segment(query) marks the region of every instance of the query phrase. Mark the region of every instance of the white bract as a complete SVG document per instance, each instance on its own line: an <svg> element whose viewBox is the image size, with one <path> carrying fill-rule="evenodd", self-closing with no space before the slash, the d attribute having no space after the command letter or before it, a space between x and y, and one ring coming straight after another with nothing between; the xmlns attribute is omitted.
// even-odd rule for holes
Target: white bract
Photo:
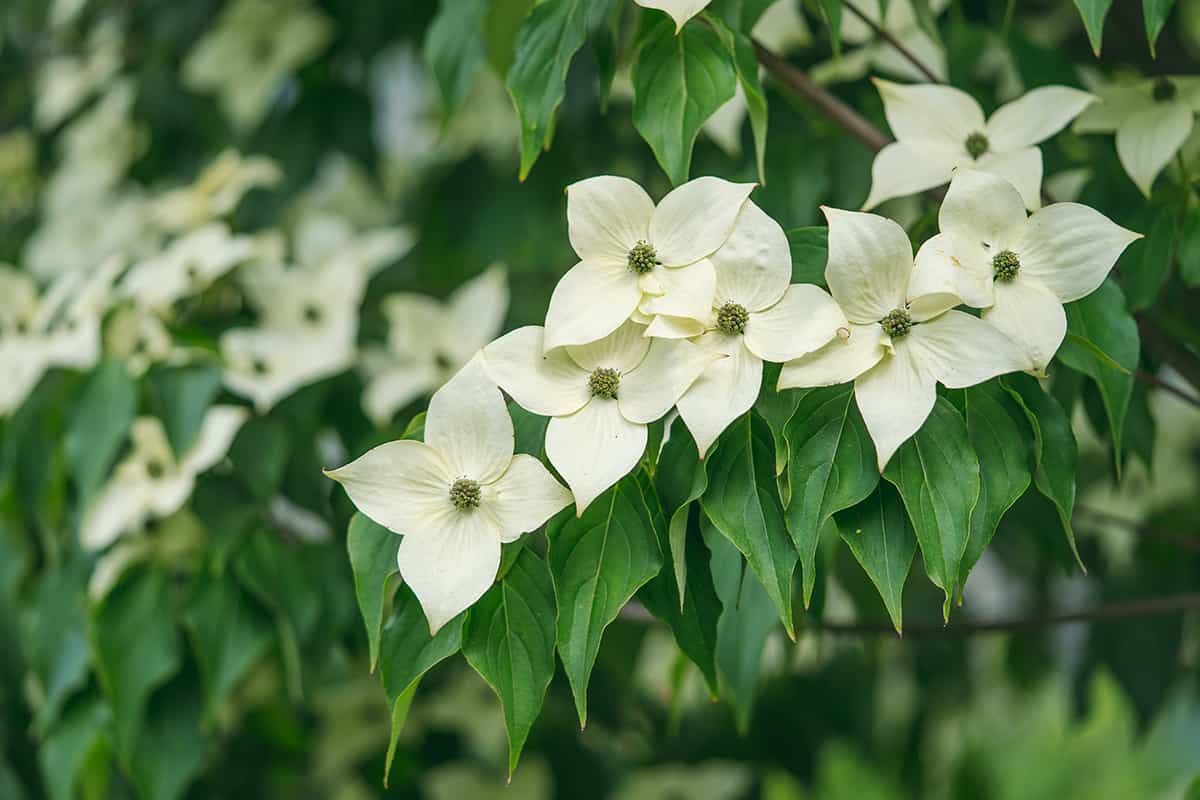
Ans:
<svg viewBox="0 0 1200 800"><path fill-rule="evenodd" d="M1141 236L1116 224L1093 208L1075 203L1054 203L1028 216L1017 190L1001 178L972 170L957 172L939 212L940 234L926 241L918 251L915 280L923 291L949 291L960 297L966 304L984 309L982 318L1026 348L1036 370L1043 371L1066 335L1067 323L1062 304L1085 297L1100 286L1124 249Z"/></svg>
<svg viewBox="0 0 1200 800"><path fill-rule="evenodd" d="M152 364L166 362L178 364L189 360L187 348L177 346L163 322L155 313L133 305L125 305L115 310L109 317L104 327L104 350L109 355L124 360L130 373L136 376L144 374Z"/></svg>
<svg viewBox="0 0 1200 800"><path fill-rule="evenodd" d="M634 0L638 5L646 8L660 10L669 15L675 23L677 35L686 22L701 12L710 4L713 0Z"/></svg>
<svg viewBox="0 0 1200 800"><path fill-rule="evenodd" d="M737 184L712 177L697 178L669 192L656 207L644 190L630 179L601 175L573 184L567 188L569 239L581 261L563 276L553 292L545 322L545 348L587 344L610 334L630 318L649 325L647 335L678 338L700 334L711 310L717 276L708 257L724 243L755 184Z"/></svg>
<svg viewBox="0 0 1200 800"><path fill-rule="evenodd" d="M999 175L1017 187L1027 208L1039 208L1043 165L1041 152L1036 145L1061 130L1096 98L1084 91L1061 86L1040 87L1001 107L985 120L982 109L972 97L959 89L940 85L902 85L876 79L889 125L897 140L881 149L872 164L872 186L863 210L870 209L887 200L924 191L948 183L955 168L967 166Z"/></svg>
<svg viewBox="0 0 1200 800"><path fill-rule="evenodd" d="M824 63L816 65L811 71L812 78L822 84L861 79L874 69L886 74L913 81L928 80L927 76L890 42L878 37L874 28L847 8L843 8L839 32L842 43L857 46ZM881 0L863 0L855 5L869 20L888 34L934 74L940 81L947 78L946 56L943 47L922 29L911 0L887 0L885 13L880 13ZM930 0L927 4L932 15L942 14L949 0Z"/></svg>
<svg viewBox="0 0 1200 800"><path fill-rule="evenodd" d="M726 356L711 363L678 401L678 411L695 439L701 458L729 423L751 408L758 397L764 361L781 362L794 359L827 344L847 322L840 309L828 294L813 284L790 285L792 262L788 240L782 228L752 202L748 202L739 216L735 229L724 245L710 257L717 275L715 300L707 331L696 340L697 345Z"/></svg>
<svg viewBox="0 0 1200 800"><path fill-rule="evenodd" d="M1086 110L1076 121L1072 129L1079 133L1115 133L1117 153L1126 172L1144 194L1149 197L1154 180L1189 137L1194 125L1194 115L1200 111L1200 76L1166 76L1124 85L1112 84L1095 89L1102 102Z"/></svg>
<svg viewBox="0 0 1200 800"><path fill-rule="evenodd" d="M131 452L117 464L109 481L89 504L83 519L80 536L83 547L92 551L106 548L123 533L141 528L149 520L167 517L180 509L192 493L196 477L216 464L224 457L247 416L245 408L215 404L207 412L195 440L180 458L176 458L161 422L156 417L138 417L130 428Z"/></svg>
<svg viewBox="0 0 1200 800"><path fill-rule="evenodd" d="M363 353L363 367L368 380L361 400L367 415L379 426L387 425L397 411L412 401L437 389L464 366L478 351L499 334L508 308L509 292L504 267L496 265L462 285L445 301L414 293L391 294L382 299L381 308L389 323L387 347Z"/></svg>
<svg viewBox="0 0 1200 800"><path fill-rule="evenodd" d="M273 160L262 156L243 156L234 149L226 149L200 173L192 184L163 193L152 205L152 212L159 224L169 231L188 230L226 216L234 210L244 195L253 188L274 186L282 180L283 174Z"/></svg>
<svg viewBox="0 0 1200 800"><path fill-rule="evenodd" d="M330 327L310 332L274 327L232 329L222 334L219 343L223 366L223 383L229 390L252 401L257 412L266 413L282 400L301 388L341 373L352 367L356 358L354 339L356 327L351 329Z"/></svg>
<svg viewBox="0 0 1200 800"><path fill-rule="evenodd" d="M433 395L425 421L424 442L401 440L380 445L348 464L325 474L341 483L357 508L376 523L402 535L397 557L401 576L419 599L433 633L479 599L493 583L500 564L501 544L517 540L524 533L536 529L571 502L570 494L535 457L514 453L514 429L503 397L476 359Z"/></svg>
<svg viewBox="0 0 1200 800"><path fill-rule="evenodd" d="M836 338L818 351L783 365L778 388L827 386L854 380L856 401L875 445L881 472L900 445L916 433L934 407L937 382L951 388L964 388L1008 372L1032 369L1032 362L1023 349L993 326L962 311L950 310L961 302L941 276L921 274L927 271L955 269L948 260L930 260L915 267L911 245L905 231L895 222L873 214L824 208L829 228L829 252L825 280L849 322Z"/></svg>
<svg viewBox="0 0 1200 800"><path fill-rule="evenodd" d="M527 326L511 332L484 348L484 361L489 374L516 402L531 413L552 417L547 427L545 445L547 457L573 490L578 515L597 497L635 467L647 446L647 425L665 415L719 353L683 340L644 337L644 327L628 321L608 336L591 344L546 350L543 327Z"/></svg>
<svg viewBox="0 0 1200 800"><path fill-rule="evenodd" d="M200 293L235 266L253 255L256 243L252 237L232 234L224 223L212 223L176 239L161 253L134 264L120 282L119 293L142 307L166 314L175 302L185 297Z"/></svg>
<svg viewBox="0 0 1200 800"><path fill-rule="evenodd" d="M37 90L32 94L35 99L34 117L38 128L48 130L65 119L117 73L122 64L123 34L116 22L107 21L99 24L90 32L84 53L58 55L46 60L37 75Z"/></svg>

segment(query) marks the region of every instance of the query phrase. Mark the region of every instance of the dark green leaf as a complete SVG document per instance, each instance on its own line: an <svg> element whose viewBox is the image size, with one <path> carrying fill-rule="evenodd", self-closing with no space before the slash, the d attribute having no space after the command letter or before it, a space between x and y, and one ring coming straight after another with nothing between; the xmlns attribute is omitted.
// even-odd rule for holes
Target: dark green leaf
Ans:
<svg viewBox="0 0 1200 800"><path fill-rule="evenodd" d="M387 584L392 575L398 572L396 556L399 544L399 536L357 512L351 520L347 534L347 548L353 573L358 604L368 636L370 667L373 672L378 663L379 655L379 642L387 596Z"/></svg>
<svg viewBox="0 0 1200 800"><path fill-rule="evenodd" d="M219 577L208 575L199 578L200 585L189 603L184 619L202 674L205 692L205 718L212 719L219 706L247 672L264 654L271 644L273 631L270 623L244 593L230 575Z"/></svg>
<svg viewBox="0 0 1200 800"><path fill-rule="evenodd" d="M764 164L768 127L768 109L766 96L759 77L759 65L753 43L747 34L737 30L731 30L717 22L713 24L724 40L732 58L738 81L743 91L754 138L756 162L760 185L766 185L766 173Z"/></svg>
<svg viewBox="0 0 1200 800"><path fill-rule="evenodd" d="M1100 54L1104 25L1112 0L1074 0L1082 18L1094 53L1098 58Z"/></svg>
<svg viewBox="0 0 1200 800"><path fill-rule="evenodd" d="M1190 287L1200 286L1200 204L1189 210L1182 222L1176 255L1180 277Z"/></svg>
<svg viewBox="0 0 1200 800"><path fill-rule="evenodd" d="M792 579L797 560L797 552L788 534L774 473L775 460L770 432L766 424L751 411L730 425L719 441L719 449L708 459L709 487L701 501L705 514L717 529L730 540L745 557L770 596L790 637L794 638L792 603Z"/></svg>
<svg viewBox="0 0 1200 800"><path fill-rule="evenodd" d="M88 644L84 621L84 595L86 579L80 564L70 564L44 572L38 580L21 620L21 647L29 670L27 679L36 690L34 730L44 734L57 719L67 698L86 681L88 673Z"/></svg>
<svg viewBox="0 0 1200 800"><path fill-rule="evenodd" d="M787 231L792 257L792 283L811 283L822 287L826 286L824 274L828 256L828 229L822 225L813 227L794 228Z"/></svg>
<svg viewBox="0 0 1200 800"><path fill-rule="evenodd" d="M840 57L840 27L843 10L841 0L820 0L821 7L830 30L831 42L835 57Z"/></svg>
<svg viewBox="0 0 1200 800"><path fill-rule="evenodd" d="M1153 306L1169 276L1175 244L1178 215L1178 209L1175 203L1162 202L1149 206L1138 229L1146 231L1146 236L1132 243L1122 255L1118 263L1129 311L1136 312Z"/></svg>
<svg viewBox="0 0 1200 800"><path fill-rule="evenodd" d="M574 698L581 725L586 723L588 683L604 631L638 589L658 573L663 561L651 522L635 478L629 475L591 503L581 517L575 518L567 509L547 524L548 559L553 579L558 613L556 643Z"/></svg>
<svg viewBox="0 0 1200 800"><path fill-rule="evenodd" d="M801 561L805 607L809 605L815 583L816 554L821 530L832 514L857 504L871 493L880 479L874 447L855 403L851 384L838 386L814 389L802 398L785 431L789 451L788 474L791 495L785 514L788 530Z"/></svg>
<svg viewBox="0 0 1200 800"><path fill-rule="evenodd" d="M1091 377L1099 388L1109 421L1117 471L1120 471L1122 439L1125 418L1133 388L1134 378L1131 373L1137 366L1140 353L1140 343L1137 324L1127 310L1122 292L1113 281L1107 280L1097 291L1085 298L1066 306L1068 331L1087 340L1127 371L1116 370L1087 349L1068 340L1064 342L1057 356L1064 364Z"/></svg>
<svg viewBox="0 0 1200 800"><path fill-rule="evenodd" d="M776 457L775 470L777 476L782 475L789 459L789 446L785 433L786 427L806 391L798 389L790 389L776 390L781 365L767 362L764 366L762 384L754 409L766 422L772 433ZM789 497L784 496L785 506Z"/></svg>
<svg viewBox="0 0 1200 800"><path fill-rule="evenodd" d="M1077 456L1077 445L1068 416L1058 401L1044 391L1035 379L1027 375L1010 375L1002 379L1002 383L1022 409L1034 435L1034 483L1039 492L1055 505L1068 542L1075 557L1083 567L1075 542L1072 520L1076 489L1075 480Z"/></svg>
<svg viewBox="0 0 1200 800"><path fill-rule="evenodd" d="M883 474L899 491L916 533L927 575L946 594L942 614L948 622L951 599L956 588L961 562L969 537L972 513L980 493L980 466L971 444L963 418L948 400L939 397L921 429L898 449Z"/></svg>
<svg viewBox="0 0 1200 800"><path fill-rule="evenodd" d="M968 435L979 461L981 481L979 499L971 516L971 531L959 570L959 587L965 586L969 573L992 539L1002 517L1027 489L1031 481L1030 464L1030 444L1023 413L998 381L990 381L964 390L963 394Z"/></svg>
<svg viewBox="0 0 1200 800"><path fill-rule="evenodd" d="M429 26L425 40L424 53L440 91L443 103L442 126L444 130L465 99L485 58L484 23L489 11L488 0L441 0L438 12Z"/></svg>
<svg viewBox="0 0 1200 800"><path fill-rule="evenodd" d="M229 456L235 468L242 477L246 486L257 498L269 498L277 493L286 472L291 443L287 427L279 420L268 417L259 417L248 420L240 429L230 448Z"/></svg>
<svg viewBox="0 0 1200 800"><path fill-rule="evenodd" d="M148 393L157 415L162 421L171 447L177 456L182 455L193 442L201 427L206 414L221 386L222 372L217 364L201 363L178 367L167 367L151 371L147 378Z"/></svg>
<svg viewBox="0 0 1200 800"><path fill-rule="evenodd" d="M180 642L174 622L166 575L159 572L145 572L119 583L92 612L91 637L96 669L113 711L117 750L128 763L133 757L144 721L146 705L151 693L173 675L182 665Z"/></svg>
<svg viewBox="0 0 1200 800"><path fill-rule="evenodd" d="M1149 47L1152 57L1157 57L1156 48L1156 42L1168 18L1176 0L1143 0L1143 11L1148 42Z"/></svg>
<svg viewBox="0 0 1200 800"><path fill-rule="evenodd" d="M897 633L902 633L902 597L905 584L917 546L914 532L899 494L889 483L882 482L874 493L864 501L835 515L836 524L841 537L877 589Z"/></svg>
<svg viewBox="0 0 1200 800"><path fill-rule="evenodd" d="M111 464L123 442L137 410L137 384L130 376L125 364L121 361L105 360L96 366L85 385L81 396L72 411L65 438L65 448L68 467L78 489L81 503L85 503L104 480Z"/></svg>
<svg viewBox="0 0 1200 800"><path fill-rule="evenodd" d="M525 410L514 402L510 402L508 408L514 427L515 453L527 454L540 459L544 448L545 433L549 422L549 418L533 414Z"/></svg>
<svg viewBox="0 0 1200 800"><path fill-rule="evenodd" d="M514 60L514 51L518 34L522 24L535 0L492 0L484 21L484 40L487 57L495 73L502 78L506 75Z"/></svg>
<svg viewBox="0 0 1200 800"><path fill-rule="evenodd" d="M493 586L473 607L463 632L462 648L467 661L489 684L501 700L509 742L508 772L510 777L515 769L528 734L540 712L546 690L554 674L555 610L553 585L545 562L529 549L525 547L503 579Z"/></svg>
<svg viewBox="0 0 1200 800"><path fill-rule="evenodd" d="M681 604L686 598L687 574L687 561L685 555L689 510L692 504L699 500L708 485L706 461L700 459L696 445L682 418L677 418L672 424L667 442L663 447L655 477L655 484L665 512L669 514L668 533L669 547L662 552L669 554ZM715 445L710 450L710 454L715 451Z"/></svg>
<svg viewBox="0 0 1200 800"><path fill-rule="evenodd" d="M521 154L520 177L523 181L542 150L548 148L553 134L555 114L565 95L565 80L572 60L586 38L590 21L605 16L609 0L546 0L535 6L518 33L514 62L507 75L507 85L517 110L521 128Z"/></svg>
<svg viewBox="0 0 1200 800"><path fill-rule="evenodd" d="M722 693L733 707L738 730L744 735L748 731L759 679L759 672L765 643L778 618L775 606L760 582L749 573L745 559L733 544L715 528L707 518L701 515L701 528L704 540L711 554L711 569L715 590L723 606L717 627L717 647L716 658Z"/></svg>
<svg viewBox="0 0 1200 800"><path fill-rule="evenodd" d="M189 784L200 772L204 765L207 742L201 730L201 700L189 687L171 684L163 694L153 699L142 735L138 739L131 770L140 798L147 800L177 800L182 797Z"/></svg>
<svg viewBox="0 0 1200 800"><path fill-rule="evenodd" d="M634 125L653 150L658 162L673 184L680 185L688 179L694 141L703 123L735 93L737 78L730 54L714 30L702 25L688 25L676 36L674 23L664 16L645 35L632 71L634 87Z"/></svg>
<svg viewBox="0 0 1200 800"><path fill-rule="evenodd" d="M40 769L48 790L50 800L72 800L76 797L75 788L79 772L95 749L111 746L108 741L112 718L109 708L98 697L91 697L84 702L75 704L54 727L38 752Z"/></svg>

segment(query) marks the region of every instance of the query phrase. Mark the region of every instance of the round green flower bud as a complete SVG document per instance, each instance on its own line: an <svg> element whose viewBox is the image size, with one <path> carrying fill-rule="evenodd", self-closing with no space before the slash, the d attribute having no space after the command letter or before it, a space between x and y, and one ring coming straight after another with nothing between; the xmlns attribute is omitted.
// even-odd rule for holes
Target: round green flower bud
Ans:
<svg viewBox="0 0 1200 800"><path fill-rule="evenodd" d="M989 151L990 144L986 136L980 132L976 132L969 135L966 140L964 145L967 152L971 157L977 159Z"/></svg>
<svg viewBox="0 0 1200 800"><path fill-rule="evenodd" d="M620 377L617 370L610 368L598 368L589 376L588 387L591 395L608 399L615 399L620 385Z"/></svg>
<svg viewBox="0 0 1200 800"><path fill-rule="evenodd" d="M902 308L897 308L888 313L880 322L881 326L891 339L901 338L909 333L914 323L908 311Z"/></svg>
<svg viewBox="0 0 1200 800"><path fill-rule="evenodd" d="M719 309L717 316L717 329L728 335L738 335L744 333L749 317L748 313L742 305L734 303L727 303Z"/></svg>
<svg viewBox="0 0 1200 800"><path fill-rule="evenodd" d="M455 507L462 510L478 507L481 501L481 489L479 483L472 479L466 477L456 479L450 488L449 493L450 500Z"/></svg>
<svg viewBox="0 0 1200 800"><path fill-rule="evenodd" d="M1158 102L1167 102L1175 99L1177 92L1177 88L1173 82L1164 77L1159 79L1154 85L1152 91L1153 99Z"/></svg>
<svg viewBox="0 0 1200 800"><path fill-rule="evenodd" d="M639 241L630 251L628 255L628 265L630 270L638 274L643 274L648 272L659 263L655 249L647 241Z"/></svg>
<svg viewBox="0 0 1200 800"><path fill-rule="evenodd" d="M1007 282L1015 279L1020 269L1020 261L1018 256L1011 250L1004 250L997 254L993 259L994 279Z"/></svg>

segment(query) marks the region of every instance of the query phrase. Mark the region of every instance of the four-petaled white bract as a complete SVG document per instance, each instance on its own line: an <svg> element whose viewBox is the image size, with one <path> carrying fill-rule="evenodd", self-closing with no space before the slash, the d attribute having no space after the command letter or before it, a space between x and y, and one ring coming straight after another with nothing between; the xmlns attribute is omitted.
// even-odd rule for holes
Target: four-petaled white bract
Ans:
<svg viewBox="0 0 1200 800"><path fill-rule="evenodd" d="M567 188L568 234L580 262L563 276L553 292L545 322L545 348L587 344L609 335L628 319L648 325L646 335L679 338L701 334L711 309L716 277L709 257L726 241L755 184L738 184L711 177L697 178L671 191L656 207L645 191L630 179L603 175L573 184Z"/></svg>
<svg viewBox="0 0 1200 800"><path fill-rule="evenodd" d="M325 473L342 484L357 508L377 523L403 536L397 557L400 574L420 601L432 633L482 597L498 573L502 543L514 541L527 531L535 530L571 502L571 496L535 457L514 453L514 428L502 395L476 358L432 396L425 422L424 442L401 440L380 445L349 464Z"/></svg>
<svg viewBox="0 0 1200 800"><path fill-rule="evenodd" d="M956 167L972 167L1002 176L1016 187L1028 209L1039 208L1043 168L1041 151L1036 145L1063 128L1097 98L1084 91L1061 86L1040 87L999 108L986 120L978 103L967 93L946 85L902 85L876 79L889 125L897 141L882 148L873 161L871 190L863 207L866 211L887 200L935 188L949 182Z"/></svg>
<svg viewBox="0 0 1200 800"><path fill-rule="evenodd" d="M1099 287L1124 249L1139 237L1088 206L1075 203L1054 203L1028 216L1016 188L992 174L960 169L953 180L938 215L941 233L925 242L917 254L916 282L929 291L945 290L956 294L968 305L984 309L981 317L1025 348L1038 372L1042 374L1065 336L1068 325L1062 304L1080 299Z"/></svg>
<svg viewBox="0 0 1200 800"><path fill-rule="evenodd" d="M577 511L580 516L593 500L635 467L645 450L648 437L646 425L663 417L709 364L722 357L720 353L684 340L645 337L643 326L628 321L611 334L591 344L545 350L543 328L531 325L508 333L484 349L484 362L491 377L527 411L551 418L546 430L546 455L574 492Z"/></svg>
<svg viewBox="0 0 1200 800"><path fill-rule="evenodd" d="M1115 84L1099 87L1095 91L1102 101L1087 109L1075 122L1073 130L1079 133L1100 133L1115 132L1116 148L1121 164L1143 194L1149 197L1154 180L1188 139L1193 129L1195 113L1200 112L1200 76L1166 76L1126 85Z"/></svg>
<svg viewBox="0 0 1200 800"><path fill-rule="evenodd" d="M938 382L950 388L964 388L1008 372L1032 369L1032 361L1023 349L993 326L964 312L951 310L963 300L953 292L953 280L938 272L956 269L949 260L933 260L915 265L909 237L896 222L873 214L824 208L829 228L829 254L825 277L831 292L850 322L835 340L814 353L783 365L778 388L827 386L854 380L857 403L876 448L879 467L882 471L900 445L916 433L934 407Z"/></svg>
<svg viewBox="0 0 1200 800"><path fill-rule="evenodd" d="M685 23L705 9L713 0L634 0L637 4L645 8L661 10L669 15L676 24L676 34L680 31Z"/></svg>

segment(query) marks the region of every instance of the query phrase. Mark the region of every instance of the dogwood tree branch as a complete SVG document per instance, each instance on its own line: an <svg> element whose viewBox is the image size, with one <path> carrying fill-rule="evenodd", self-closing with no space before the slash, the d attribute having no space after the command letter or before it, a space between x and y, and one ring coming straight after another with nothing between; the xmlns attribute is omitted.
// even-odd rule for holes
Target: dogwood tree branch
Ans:
<svg viewBox="0 0 1200 800"><path fill-rule="evenodd" d="M880 38L907 60L932 83L941 83L937 75L908 48L880 25L870 18L850 0L843 0L842 5L868 26Z"/></svg>

